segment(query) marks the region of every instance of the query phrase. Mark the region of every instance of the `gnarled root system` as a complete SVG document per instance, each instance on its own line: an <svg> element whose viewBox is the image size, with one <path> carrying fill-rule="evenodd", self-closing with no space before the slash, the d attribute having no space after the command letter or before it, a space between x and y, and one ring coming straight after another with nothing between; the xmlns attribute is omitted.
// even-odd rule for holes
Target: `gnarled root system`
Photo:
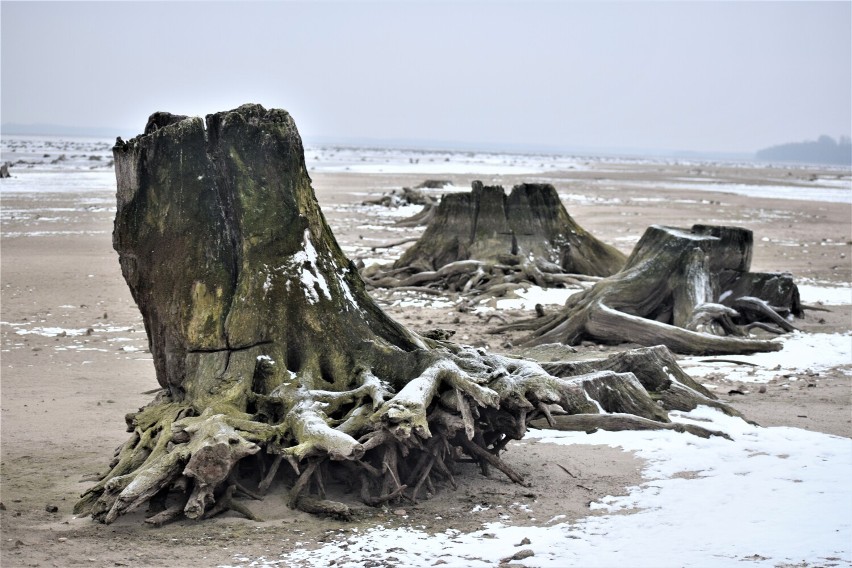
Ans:
<svg viewBox="0 0 852 568"><path fill-rule="evenodd" d="M388 380L361 366L355 370L351 390L337 391L304 388L304 378L285 370L270 392L250 392L249 412L218 412L211 407L202 411L173 402L165 393L127 419L132 435L117 451L109 472L78 502L75 514L89 513L106 524L150 501L148 523L159 525L182 516L199 520L230 509L249 518L256 518L237 495L260 499L275 481L289 488L288 504L295 509L347 519L352 515L349 505L327 499L326 487L341 483L364 504L374 506L400 499L415 502L444 485L455 487L456 462L473 459L485 474L496 468L514 482L524 484L523 472L515 471L499 457L509 441L523 438L530 421L541 419L557 427L565 427L570 416L585 428L645 429L650 423L673 429L662 406L682 408L684 404L668 404L674 400L725 407L685 375L670 372L678 367L667 351L650 350L625 356L615 363L550 363L545 366L439 341L426 353L421 373L394 393ZM276 364L263 356L257 359L256 374L268 373ZM662 369L661 362L671 371L649 380L653 368ZM624 370L635 367L646 383ZM630 419L612 420L629 413ZM712 434L697 428L699 436Z"/></svg>

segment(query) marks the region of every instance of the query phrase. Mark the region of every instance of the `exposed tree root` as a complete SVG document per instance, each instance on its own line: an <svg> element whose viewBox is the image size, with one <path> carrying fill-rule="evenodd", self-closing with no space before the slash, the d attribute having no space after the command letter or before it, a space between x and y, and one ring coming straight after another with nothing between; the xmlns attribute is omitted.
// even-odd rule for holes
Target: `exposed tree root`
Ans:
<svg viewBox="0 0 852 568"><path fill-rule="evenodd" d="M575 415L563 415L555 417L554 424L550 428L563 431L582 431L588 433L593 433L598 430L613 431L636 430L670 430L678 432L692 434L706 439L712 436L722 437L731 440L730 436L723 432L707 429L696 425L676 423L662 423L627 414L586 415L582 414ZM542 425L533 423L533 427Z"/></svg>
<svg viewBox="0 0 852 568"><path fill-rule="evenodd" d="M353 508L329 498L331 486L342 486L370 506L401 499L415 502L446 484L455 487L456 463L472 459L485 475L494 468L518 484L526 481L499 457L510 441L523 438L530 421L542 418L554 422L559 414L628 413L654 422L669 423L665 407L681 408L717 402L677 375L671 362L654 361L663 376L642 370L642 358L583 371L559 369L419 336L388 317L370 298L354 266L347 260L324 221L311 188L298 133L288 113L248 104L233 111L208 116L206 129L200 120L160 113L151 116L144 136L115 145L118 203L114 239L123 274L142 314L160 388L152 402L126 418L131 438L117 449L108 471L84 494L73 510L108 524L145 503L152 503L147 522L156 526L177 518L201 519L230 510L255 519L238 495L259 499L273 487L287 490L289 507L349 519ZM482 265L468 260L437 267L443 275L459 274ZM416 278L405 285L423 285Z"/></svg>
<svg viewBox="0 0 852 568"><path fill-rule="evenodd" d="M417 285L463 293L503 295L513 287L531 284L547 287L575 285L591 276L598 277L611 274L623 266L625 258L619 251L601 242L581 228L569 215L561 203L553 186L545 184L524 184L514 187L508 197L501 186L485 186L476 180L471 193L446 194L438 206L424 211L417 221L428 218L429 223L423 235L392 267L374 265L362 271L362 276L371 287L393 288Z"/></svg>
<svg viewBox="0 0 852 568"><path fill-rule="evenodd" d="M514 482L524 484L524 478L498 457L510 440L522 439L530 422L541 418L561 428L567 419L551 412L619 417L581 420L598 428L648 429L648 422L668 424L668 419L657 401L668 407L687 408L702 403L727 408L710 396L672 378L681 372L662 348L623 355L600 362L536 364L442 342L432 347L432 363L395 393L386 381L362 369L358 387L344 392L302 389L296 398L281 397L279 388L266 395L254 394L262 414L225 415L209 412L178 418L186 409L162 399L131 417L135 435L120 449L112 471L84 496L74 511L78 514L89 512L107 524L164 491L178 502L152 515L146 522L157 526L179 517L206 518L228 510L255 519L249 508L236 500L238 466L254 464L255 455L264 455L265 471L240 480L243 484L254 477L257 489L247 486L245 493L260 498L275 479L291 484L289 503L292 508L345 519L351 517L349 506L325 499L325 485L348 477L363 503L373 506L402 498L414 502L422 498L424 487L455 486L454 461L473 459L486 472L496 468ZM296 469L278 467L286 457L293 458ZM626 412L643 420L622 418ZM627 366L637 374L619 372Z"/></svg>
<svg viewBox="0 0 852 568"><path fill-rule="evenodd" d="M534 332L525 342L532 344L561 342L572 345L587 339L604 343L634 343L647 346L664 345L677 352L688 354L741 354L782 349L779 343L749 337L749 331L758 327L778 334L796 329L786 318L802 315L798 291L789 274L748 273L753 238L751 231L737 228L696 225L690 231L654 225L647 230L621 271L570 297L560 312L499 327L492 331L529 330Z"/></svg>

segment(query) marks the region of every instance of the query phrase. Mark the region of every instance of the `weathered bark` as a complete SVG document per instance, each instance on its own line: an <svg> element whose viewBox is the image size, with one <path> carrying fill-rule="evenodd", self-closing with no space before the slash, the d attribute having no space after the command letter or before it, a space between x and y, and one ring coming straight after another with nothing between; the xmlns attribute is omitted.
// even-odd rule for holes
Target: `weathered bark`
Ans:
<svg viewBox="0 0 852 568"><path fill-rule="evenodd" d="M262 496L277 479L289 488L288 504L306 511L349 518L349 506L326 499L325 485L340 480L356 485L361 499L370 506L402 498L416 501L422 486L444 481L454 484L451 465L463 453L521 483L523 479L498 457L509 441L523 437L529 420L550 415L551 406L567 413L627 412L656 422L668 422L666 414L631 372L603 370L562 380L533 363L416 335L387 316L367 295L363 281L339 248L317 204L305 166L301 140L288 113L247 104L235 110L207 116L207 121L159 113L153 116L144 134L114 147L118 189L114 241L123 274L142 313L161 390L150 404L126 417L131 438L117 450L109 469L74 508L107 523L147 502L156 504L148 521L156 526L182 516L199 520L228 509L255 518L235 495Z"/></svg>
<svg viewBox="0 0 852 568"><path fill-rule="evenodd" d="M790 274L749 274L753 240L751 231L739 228L696 225L690 230L658 226L648 228L621 271L570 297L561 311L550 316L503 326L495 331L510 329L533 329L530 344L560 342L573 345L586 339L606 343L634 343L647 346L664 345L679 353L697 354L746 353L781 349L780 343L748 338L748 330L755 326L779 333L796 329L784 318L789 315L802 316L802 310L797 289Z"/></svg>
<svg viewBox="0 0 852 568"><path fill-rule="evenodd" d="M422 237L404 253L391 268L375 265L362 273L369 285L380 287L409 286L414 281L421 285L432 285L451 290L480 291L499 286L529 282L543 286L558 286L577 281L571 275L607 276L619 270L625 262L625 256L616 249L596 239L573 220L563 206L553 186L549 184L522 184L514 187L508 197L501 186L486 186L474 180L471 193L455 193L445 195L433 213L427 212L429 223Z"/></svg>

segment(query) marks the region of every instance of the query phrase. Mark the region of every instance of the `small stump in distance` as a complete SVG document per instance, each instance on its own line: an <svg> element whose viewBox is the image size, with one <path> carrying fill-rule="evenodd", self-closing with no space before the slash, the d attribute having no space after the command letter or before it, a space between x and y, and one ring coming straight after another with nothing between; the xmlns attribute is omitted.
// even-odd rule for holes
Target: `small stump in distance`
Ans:
<svg viewBox="0 0 852 568"><path fill-rule="evenodd" d="M600 241L577 224L565 209L553 185L525 183L515 186L508 195L501 186L486 186L474 180L471 192L446 194L432 215L422 237L404 252L392 267L372 266L361 272L368 284L375 287L435 287L452 291L500 294L528 283L549 287L575 283L584 276L601 277L615 273L624 265L625 256L615 248Z"/></svg>

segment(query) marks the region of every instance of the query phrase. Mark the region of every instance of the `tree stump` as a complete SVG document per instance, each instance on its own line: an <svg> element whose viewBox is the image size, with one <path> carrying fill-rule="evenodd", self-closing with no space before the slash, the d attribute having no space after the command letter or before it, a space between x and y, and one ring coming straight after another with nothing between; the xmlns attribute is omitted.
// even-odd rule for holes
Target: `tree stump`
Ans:
<svg viewBox="0 0 852 568"><path fill-rule="evenodd" d="M776 334L795 329L786 318L803 315L798 290L790 274L782 273L749 273L754 238L751 231L734 227L695 225L691 230L654 226L648 228L621 271L568 298L564 309L544 319L536 318L501 327L494 331L509 329L530 329L534 332L526 341L530 344L560 342L573 345L585 340L607 343L634 343L647 346L664 345L678 353L701 354L747 353L782 349L780 343L748 338L748 331L756 327Z"/></svg>
<svg viewBox="0 0 852 568"><path fill-rule="evenodd" d="M118 448L107 472L79 500L74 511L108 523L150 501L153 515L146 521L156 526L182 516L198 520L228 509L255 518L235 495L261 496L274 485L288 487L288 503L294 508L344 518L352 516L348 505L327 499L326 490L332 483L346 484L369 506L403 498L417 502L423 484L454 483L453 463L464 456L501 471L516 483L524 480L498 457L509 441L523 437L529 420L551 416L551 408L570 414L628 413L662 424L669 422L665 412L631 372L600 370L562 380L535 363L419 336L391 319L371 300L357 271L342 253L318 206L305 165L302 144L293 120L286 111L247 105L201 119L156 113L143 134L127 142L118 139L113 150L118 184L114 242L124 277L143 316L160 390L151 403L126 417L130 438Z"/></svg>
<svg viewBox="0 0 852 568"><path fill-rule="evenodd" d="M575 275L606 276L618 271L624 264L626 258L621 252L595 238L576 223L563 206L554 187L549 184L522 184L514 187L508 196L501 186L486 186L474 180L471 193L455 193L444 195L438 207L428 213L429 223L420 239L413 245L390 267L372 266L361 273L369 284L378 287L435 286L455 291L483 291L532 283L542 286L557 286L578 281Z"/></svg>

